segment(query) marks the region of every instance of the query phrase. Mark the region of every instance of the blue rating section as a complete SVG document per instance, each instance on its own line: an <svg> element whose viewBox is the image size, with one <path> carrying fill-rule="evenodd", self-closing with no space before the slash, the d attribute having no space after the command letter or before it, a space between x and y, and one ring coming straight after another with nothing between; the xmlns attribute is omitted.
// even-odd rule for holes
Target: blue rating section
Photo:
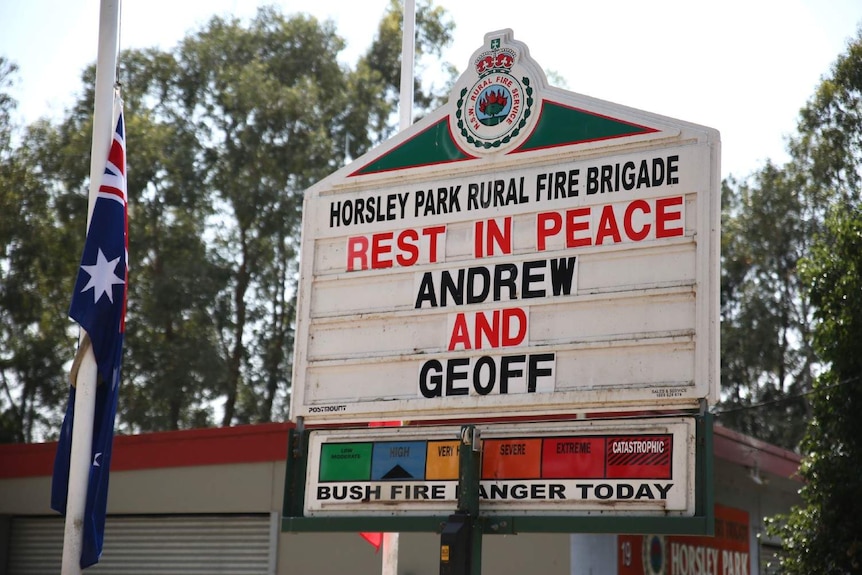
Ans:
<svg viewBox="0 0 862 575"><path fill-rule="evenodd" d="M400 442L375 442L373 446L371 476L371 480L403 480L407 479L424 480L427 446L426 441L404 441Z"/></svg>

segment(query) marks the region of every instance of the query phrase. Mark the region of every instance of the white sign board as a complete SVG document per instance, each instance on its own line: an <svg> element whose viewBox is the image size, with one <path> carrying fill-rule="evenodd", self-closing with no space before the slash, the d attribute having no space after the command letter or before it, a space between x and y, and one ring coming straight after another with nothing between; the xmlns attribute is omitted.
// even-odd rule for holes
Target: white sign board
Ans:
<svg viewBox="0 0 862 575"><path fill-rule="evenodd" d="M610 515L635 510L641 515L692 516L695 510L695 435L693 419L672 418L666 419L616 421L587 421L517 425L506 424L481 426L481 452L479 495L482 514ZM352 514L423 515L448 512L457 507L459 449L471 449L460 444L458 427L413 428L311 431L304 506L304 517L338 517Z"/></svg>
<svg viewBox="0 0 862 575"><path fill-rule="evenodd" d="M546 86L545 75L509 30L488 34L445 105L414 126L309 189L305 196L291 415L315 423L502 417L639 409L695 408L702 399L718 399L719 135L713 130Z"/></svg>

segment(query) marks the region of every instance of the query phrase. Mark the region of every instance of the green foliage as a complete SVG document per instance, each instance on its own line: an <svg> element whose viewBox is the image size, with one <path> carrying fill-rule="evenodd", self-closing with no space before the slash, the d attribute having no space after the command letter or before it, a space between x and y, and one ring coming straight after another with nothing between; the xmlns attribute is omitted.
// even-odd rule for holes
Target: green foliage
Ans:
<svg viewBox="0 0 862 575"><path fill-rule="evenodd" d="M803 196L798 193L798 179L791 170L768 164L745 182L725 181L722 192L721 371L723 397L721 423L745 433L791 449L796 448L804 432L807 416L807 404L802 395L811 389L816 358L810 343L811 312L807 296L803 292L797 269L798 260L807 254L817 222ZM765 404L755 409L750 407Z"/></svg>
<svg viewBox="0 0 862 575"><path fill-rule="evenodd" d="M839 56L829 75L823 79L814 96L801 111L797 135L791 143L791 151L794 159L810 177L812 189L808 192L824 202L836 196L847 202L858 203L860 199L862 152L862 52L862 28L857 38L849 44L846 52Z"/></svg>
<svg viewBox="0 0 862 575"><path fill-rule="evenodd" d="M17 105L13 98L5 91L13 85L13 80L14 76L17 71L17 66L0 55L0 157L8 157L10 149L10 141L12 129L12 124L11 113Z"/></svg>
<svg viewBox="0 0 862 575"><path fill-rule="evenodd" d="M274 8L262 8L250 22L215 17L171 50L130 50L120 55L127 132L130 233L130 282L123 383L118 426L121 431L134 432L266 421L284 418L289 396L298 250L303 190L343 165L347 140L355 157L391 132L400 79L400 2L393 2L383 17L377 38L352 70L337 59L345 44L331 24L304 15L286 16ZM73 356L76 330L65 314L84 238L95 68L83 70L81 95L59 125L38 122L25 133L27 147L12 148L10 113L15 103L4 93L15 67L0 59L0 304L0 440L27 441L58 426L67 389L65 370ZM417 10L417 56L438 55L451 38L443 10L425 2ZM420 114L441 95L420 82L415 106ZM224 409L216 422L216 408Z"/></svg>
<svg viewBox="0 0 862 575"><path fill-rule="evenodd" d="M56 424L56 410L68 390L62 368L68 342L68 321L65 314L76 264L64 256L68 238L56 217L51 190L38 168L39 155L34 151L51 141L44 126L38 123L23 135L26 146L13 146L11 113L17 104L4 91L11 83L16 67L0 57L0 350L0 440L30 441Z"/></svg>
<svg viewBox="0 0 862 575"><path fill-rule="evenodd" d="M804 505L794 509L790 515L773 522L772 530L783 538L785 549L780 561L783 572L790 574L837 574L862 573L862 460L862 367L862 262L862 209L840 205L827 221L827 233L822 236L803 266L802 275L810 290L812 302L816 307L817 326L814 339L817 350L830 367L816 382L811 400L812 418L802 446L806 455L801 473L806 482L801 492Z"/></svg>
<svg viewBox="0 0 862 575"><path fill-rule="evenodd" d="M799 260L811 254L813 236L824 231L825 216L834 205L858 205L862 180L862 39L851 42L800 114L797 134L790 141L791 162L779 168L768 163L747 182L727 181L723 195L722 286L722 349L723 423L757 437L795 450L811 411L803 395L812 389L813 375L822 361L812 346L813 306L796 269Z"/></svg>
<svg viewBox="0 0 862 575"><path fill-rule="evenodd" d="M821 84L814 97L801 112L798 136L793 139L791 149L795 164L805 176L799 188L813 207L814 215L826 223L799 271L814 310L813 345L826 370L817 380L810 398L812 416L802 446L804 457L801 473L806 482L801 492L804 504L772 522L771 529L783 538L785 549L780 561L783 572L791 574L839 574L862 573L862 433L862 353L862 208L860 204L862 177L862 31Z"/></svg>
<svg viewBox="0 0 862 575"><path fill-rule="evenodd" d="M351 96L348 104L346 124L353 143L350 150L354 157L366 152L369 148L392 135L397 125L393 115L397 113L400 92L403 4L400 0L390 0L387 10L380 22L377 33L368 51L359 60L355 70L349 76L349 92ZM442 7L436 7L429 1L419 1L416 7L416 21L414 101L414 115L437 107L442 104L457 75L453 66L438 62L442 51L450 42L454 24L446 18L446 14ZM421 79L435 74L425 74L427 56L434 56L431 66L440 67L440 72L445 81L443 86L426 85Z"/></svg>

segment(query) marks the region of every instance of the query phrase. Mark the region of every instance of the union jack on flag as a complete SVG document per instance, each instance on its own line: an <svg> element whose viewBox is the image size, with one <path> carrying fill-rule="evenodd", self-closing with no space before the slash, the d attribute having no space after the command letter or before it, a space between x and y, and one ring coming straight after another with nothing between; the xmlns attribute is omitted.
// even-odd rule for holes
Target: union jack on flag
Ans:
<svg viewBox="0 0 862 575"><path fill-rule="evenodd" d="M116 125L105 168L94 205L70 307L69 314L89 336L98 368L100 382L96 389L95 412L93 424L92 455L87 492L81 568L98 563L103 547L110 463L122 359L128 280L128 225L126 169L125 130L121 100L115 103ZM52 509L66 513L75 395L75 386L70 388L69 403L61 429L52 482Z"/></svg>

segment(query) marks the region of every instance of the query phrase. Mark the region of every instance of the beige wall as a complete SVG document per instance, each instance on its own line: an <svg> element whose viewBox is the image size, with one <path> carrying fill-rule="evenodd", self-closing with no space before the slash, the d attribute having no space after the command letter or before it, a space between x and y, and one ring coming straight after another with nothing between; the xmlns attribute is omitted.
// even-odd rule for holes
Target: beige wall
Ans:
<svg viewBox="0 0 862 575"><path fill-rule="evenodd" d="M154 514L237 513L282 513L285 463L265 463L203 466L111 472L108 513L117 515ZM356 533L279 533L277 567L279 575L380 575L382 554L377 552ZM483 572L496 575L540 574L545 575L569 575L569 535L522 534L518 535L488 535L483 537ZM32 477L0 480L0 515L57 515L49 509L50 477ZM399 575L437 575L439 571L439 535L432 533L404 533L400 538Z"/></svg>
<svg viewBox="0 0 862 575"><path fill-rule="evenodd" d="M155 469L111 473L108 509L109 513L122 514L155 513L265 513L281 510L284 482L284 463L270 462L266 463L221 465Z"/></svg>
<svg viewBox="0 0 862 575"><path fill-rule="evenodd" d="M267 513L273 510L281 510L284 481L284 463L268 463L204 466L111 472L108 508L109 514L214 513ZM28 477L0 480L0 515L32 515L51 514L50 505L51 477Z"/></svg>
<svg viewBox="0 0 862 575"><path fill-rule="evenodd" d="M0 479L0 515L40 515L55 513L50 509L51 477L27 477L24 478Z"/></svg>
<svg viewBox="0 0 862 575"><path fill-rule="evenodd" d="M333 534L281 534L279 546L278 573L284 575L380 575L382 554L375 554L373 548L354 532ZM482 573L497 575L569 575L569 535L522 534L518 535L489 535L483 537ZM400 535L398 573L402 575L437 575L439 571L439 534L405 533Z"/></svg>

